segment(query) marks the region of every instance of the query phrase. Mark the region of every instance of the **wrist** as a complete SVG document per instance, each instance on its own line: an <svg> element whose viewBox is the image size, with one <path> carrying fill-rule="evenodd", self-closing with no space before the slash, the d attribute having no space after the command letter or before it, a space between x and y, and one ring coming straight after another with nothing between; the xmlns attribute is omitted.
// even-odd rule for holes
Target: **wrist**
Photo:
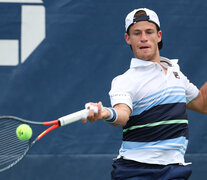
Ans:
<svg viewBox="0 0 207 180"><path fill-rule="evenodd" d="M115 109L113 108L107 108L107 107L105 108L109 111L110 115L108 118L104 119L106 122L111 123L115 123L117 121L118 117L118 115Z"/></svg>

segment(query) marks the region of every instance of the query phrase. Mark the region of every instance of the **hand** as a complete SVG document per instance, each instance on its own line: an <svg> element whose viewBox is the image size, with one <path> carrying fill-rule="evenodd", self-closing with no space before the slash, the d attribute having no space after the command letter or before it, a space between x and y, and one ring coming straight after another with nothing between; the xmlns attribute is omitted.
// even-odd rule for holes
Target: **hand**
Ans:
<svg viewBox="0 0 207 180"><path fill-rule="evenodd" d="M110 116L110 112L105 108L103 106L101 102L95 103L89 102L91 103L86 103L90 105L86 108L90 109L88 117L85 120L83 117L82 122L84 123L88 122L86 121L94 122L96 121L105 119L109 117ZM96 112L98 113L94 112L93 108L91 108L91 106L98 107L98 112Z"/></svg>

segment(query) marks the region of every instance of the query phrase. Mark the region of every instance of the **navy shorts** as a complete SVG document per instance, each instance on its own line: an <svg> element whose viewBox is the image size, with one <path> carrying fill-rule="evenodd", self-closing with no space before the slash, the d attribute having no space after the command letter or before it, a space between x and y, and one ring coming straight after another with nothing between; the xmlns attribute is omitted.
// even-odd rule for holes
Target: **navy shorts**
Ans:
<svg viewBox="0 0 207 180"><path fill-rule="evenodd" d="M168 165L157 165L140 163L135 161L127 160L121 158L116 160L115 160L113 164L113 169L111 173L111 180L187 180L190 176L192 172L191 168L188 166L184 166L176 164Z"/></svg>

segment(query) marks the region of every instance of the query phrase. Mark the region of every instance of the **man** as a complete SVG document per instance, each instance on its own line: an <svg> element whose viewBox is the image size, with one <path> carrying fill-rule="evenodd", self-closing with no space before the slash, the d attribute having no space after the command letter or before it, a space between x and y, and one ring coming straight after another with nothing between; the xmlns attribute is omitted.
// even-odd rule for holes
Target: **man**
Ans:
<svg viewBox="0 0 207 180"><path fill-rule="evenodd" d="M154 11L144 8L136 9L128 14L125 21L125 29L126 27L125 40L130 46L134 54L134 58L132 58L130 69L113 80L111 89L109 93L111 102L113 108L103 108L101 102L97 103L89 103L87 108L91 108L89 115L83 122L88 120L92 122L103 119L111 124L115 126L123 126L123 141L117 158L113 164L112 179L117 180L157 180L180 179L188 179L191 174L191 170L188 165L184 160L184 156L188 142L188 124L186 108L202 113L207 113L207 82L199 91L183 74L180 70L176 60L170 60L160 56L159 49L162 49L162 33L160 29L160 23L157 15ZM98 113L94 113L91 107L98 106Z"/></svg>

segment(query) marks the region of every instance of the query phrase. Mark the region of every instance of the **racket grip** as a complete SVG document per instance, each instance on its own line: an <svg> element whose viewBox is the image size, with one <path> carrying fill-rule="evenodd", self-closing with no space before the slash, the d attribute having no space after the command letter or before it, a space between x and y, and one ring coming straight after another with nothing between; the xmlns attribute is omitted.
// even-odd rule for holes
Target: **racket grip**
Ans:
<svg viewBox="0 0 207 180"><path fill-rule="evenodd" d="M60 118L59 117L60 126L64 126L71 123L81 120L83 118L87 118L87 117L89 113L89 109L84 109L79 111L78 111L74 113L64 116Z"/></svg>

